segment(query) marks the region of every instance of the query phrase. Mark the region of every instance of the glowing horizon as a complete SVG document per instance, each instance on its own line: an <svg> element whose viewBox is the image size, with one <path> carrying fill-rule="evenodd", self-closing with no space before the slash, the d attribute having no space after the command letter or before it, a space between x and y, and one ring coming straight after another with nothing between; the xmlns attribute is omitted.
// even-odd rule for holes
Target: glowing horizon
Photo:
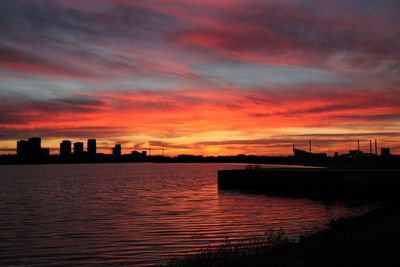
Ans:
<svg viewBox="0 0 400 267"><path fill-rule="evenodd" d="M51 147L51 153L57 154L61 139L86 142L87 138L97 138L100 152L109 153L116 142L122 144L124 154L149 147L166 148L166 155L189 154L218 155L252 154L257 155L289 155L293 143L300 148L306 149L311 138L315 152L343 153L356 148L357 140L362 140L362 150L369 152L369 140L379 139L379 147L390 147L394 153L400 154L400 59L399 2L394 0L379 1L361 0L296 1L292 0L214 1L170 0L130 1L126 0L98 1L5 0L0 3L0 153L15 153L16 140L40 135L44 147Z"/></svg>

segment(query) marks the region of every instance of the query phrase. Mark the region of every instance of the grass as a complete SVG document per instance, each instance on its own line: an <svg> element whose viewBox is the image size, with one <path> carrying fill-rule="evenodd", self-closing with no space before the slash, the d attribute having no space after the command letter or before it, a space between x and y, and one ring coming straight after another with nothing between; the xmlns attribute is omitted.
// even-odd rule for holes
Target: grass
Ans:
<svg viewBox="0 0 400 267"><path fill-rule="evenodd" d="M167 262L166 267L181 267L185 266L196 267L236 266L241 266L251 258L255 259L263 255L267 252L271 252L280 248L290 243L289 239L285 234L284 230L281 228L277 230L273 229L268 229L262 237L254 237L243 240L237 241L226 239L222 245L216 246L210 246L203 250L198 254L185 256L178 258L174 258Z"/></svg>

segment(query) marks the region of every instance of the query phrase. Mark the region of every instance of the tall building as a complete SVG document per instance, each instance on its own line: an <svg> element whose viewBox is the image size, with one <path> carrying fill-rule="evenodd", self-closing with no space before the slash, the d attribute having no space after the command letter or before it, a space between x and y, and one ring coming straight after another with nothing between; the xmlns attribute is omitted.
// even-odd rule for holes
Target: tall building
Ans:
<svg viewBox="0 0 400 267"><path fill-rule="evenodd" d="M41 138L39 137L32 137L28 139L28 144L29 156L32 157L40 157L41 155L42 150L41 145Z"/></svg>
<svg viewBox="0 0 400 267"><path fill-rule="evenodd" d="M77 155L82 155L84 151L84 146L83 142L75 142L74 145L74 154Z"/></svg>
<svg viewBox="0 0 400 267"><path fill-rule="evenodd" d="M87 144L87 151L89 155L95 155L96 153L96 139L88 139Z"/></svg>
<svg viewBox="0 0 400 267"><path fill-rule="evenodd" d="M71 153L71 141L67 140L62 140L62 142L60 144L60 156L69 156Z"/></svg>
<svg viewBox="0 0 400 267"><path fill-rule="evenodd" d="M41 156L45 155L41 146L41 138L39 137L32 137L27 140L21 140L17 141L17 154L19 157L31 160L36 160L40 158Z"/></svg>
<svg viewBox="0 0 400 267"><path fill-rule="evenodd" d="M116 144L112 151L113 152L113 156L121 156L121 146L120 144Z"/></svg>
<svg viewBox="0 0 400 267"><path fill-rule="evenodd" d="M18 141L17 142L17 156L20 157L28 157L29 153L28 146L28 141L26 140L20 140Z"/></svg>

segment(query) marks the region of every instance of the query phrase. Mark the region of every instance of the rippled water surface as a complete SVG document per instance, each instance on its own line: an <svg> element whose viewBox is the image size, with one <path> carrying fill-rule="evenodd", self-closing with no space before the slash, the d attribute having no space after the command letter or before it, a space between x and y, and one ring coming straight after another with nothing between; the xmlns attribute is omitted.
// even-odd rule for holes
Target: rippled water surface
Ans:
<svg viewBox="0 0 400 267"><path fill-rule="evenodd" d="M266 230L281 227L291 236L295 237L300 234L324 228L331 219L343 216L354 216L365 212L368 208L364 206L336 203L325 203L302 199L292 199L234 192L218 191L216 171L220 169L244 168L246 165L220 164L108 164L0 166L0 266L83 266L87 265L106 266L138 266L157 265L174 256L189 253L194 253L211 244L217 244L227 238L240 239L255 235L263 235Z"/></svg>

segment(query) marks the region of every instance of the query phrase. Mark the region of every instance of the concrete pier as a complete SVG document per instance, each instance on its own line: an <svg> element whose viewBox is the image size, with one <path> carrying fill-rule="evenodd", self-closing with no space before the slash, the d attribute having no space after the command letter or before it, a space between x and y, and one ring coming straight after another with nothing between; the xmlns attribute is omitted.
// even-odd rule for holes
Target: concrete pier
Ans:
<svg viewBox="0 0 400 267"><path fill-rule="evenodd" d="M275 169L254 169L232 170L224 170L218 171L218 185L219 189L231 189L261 192L284 196L297 197L303 197L319 199L400 199L400 169L341 169L319 168L277 168Z"/></svg>

